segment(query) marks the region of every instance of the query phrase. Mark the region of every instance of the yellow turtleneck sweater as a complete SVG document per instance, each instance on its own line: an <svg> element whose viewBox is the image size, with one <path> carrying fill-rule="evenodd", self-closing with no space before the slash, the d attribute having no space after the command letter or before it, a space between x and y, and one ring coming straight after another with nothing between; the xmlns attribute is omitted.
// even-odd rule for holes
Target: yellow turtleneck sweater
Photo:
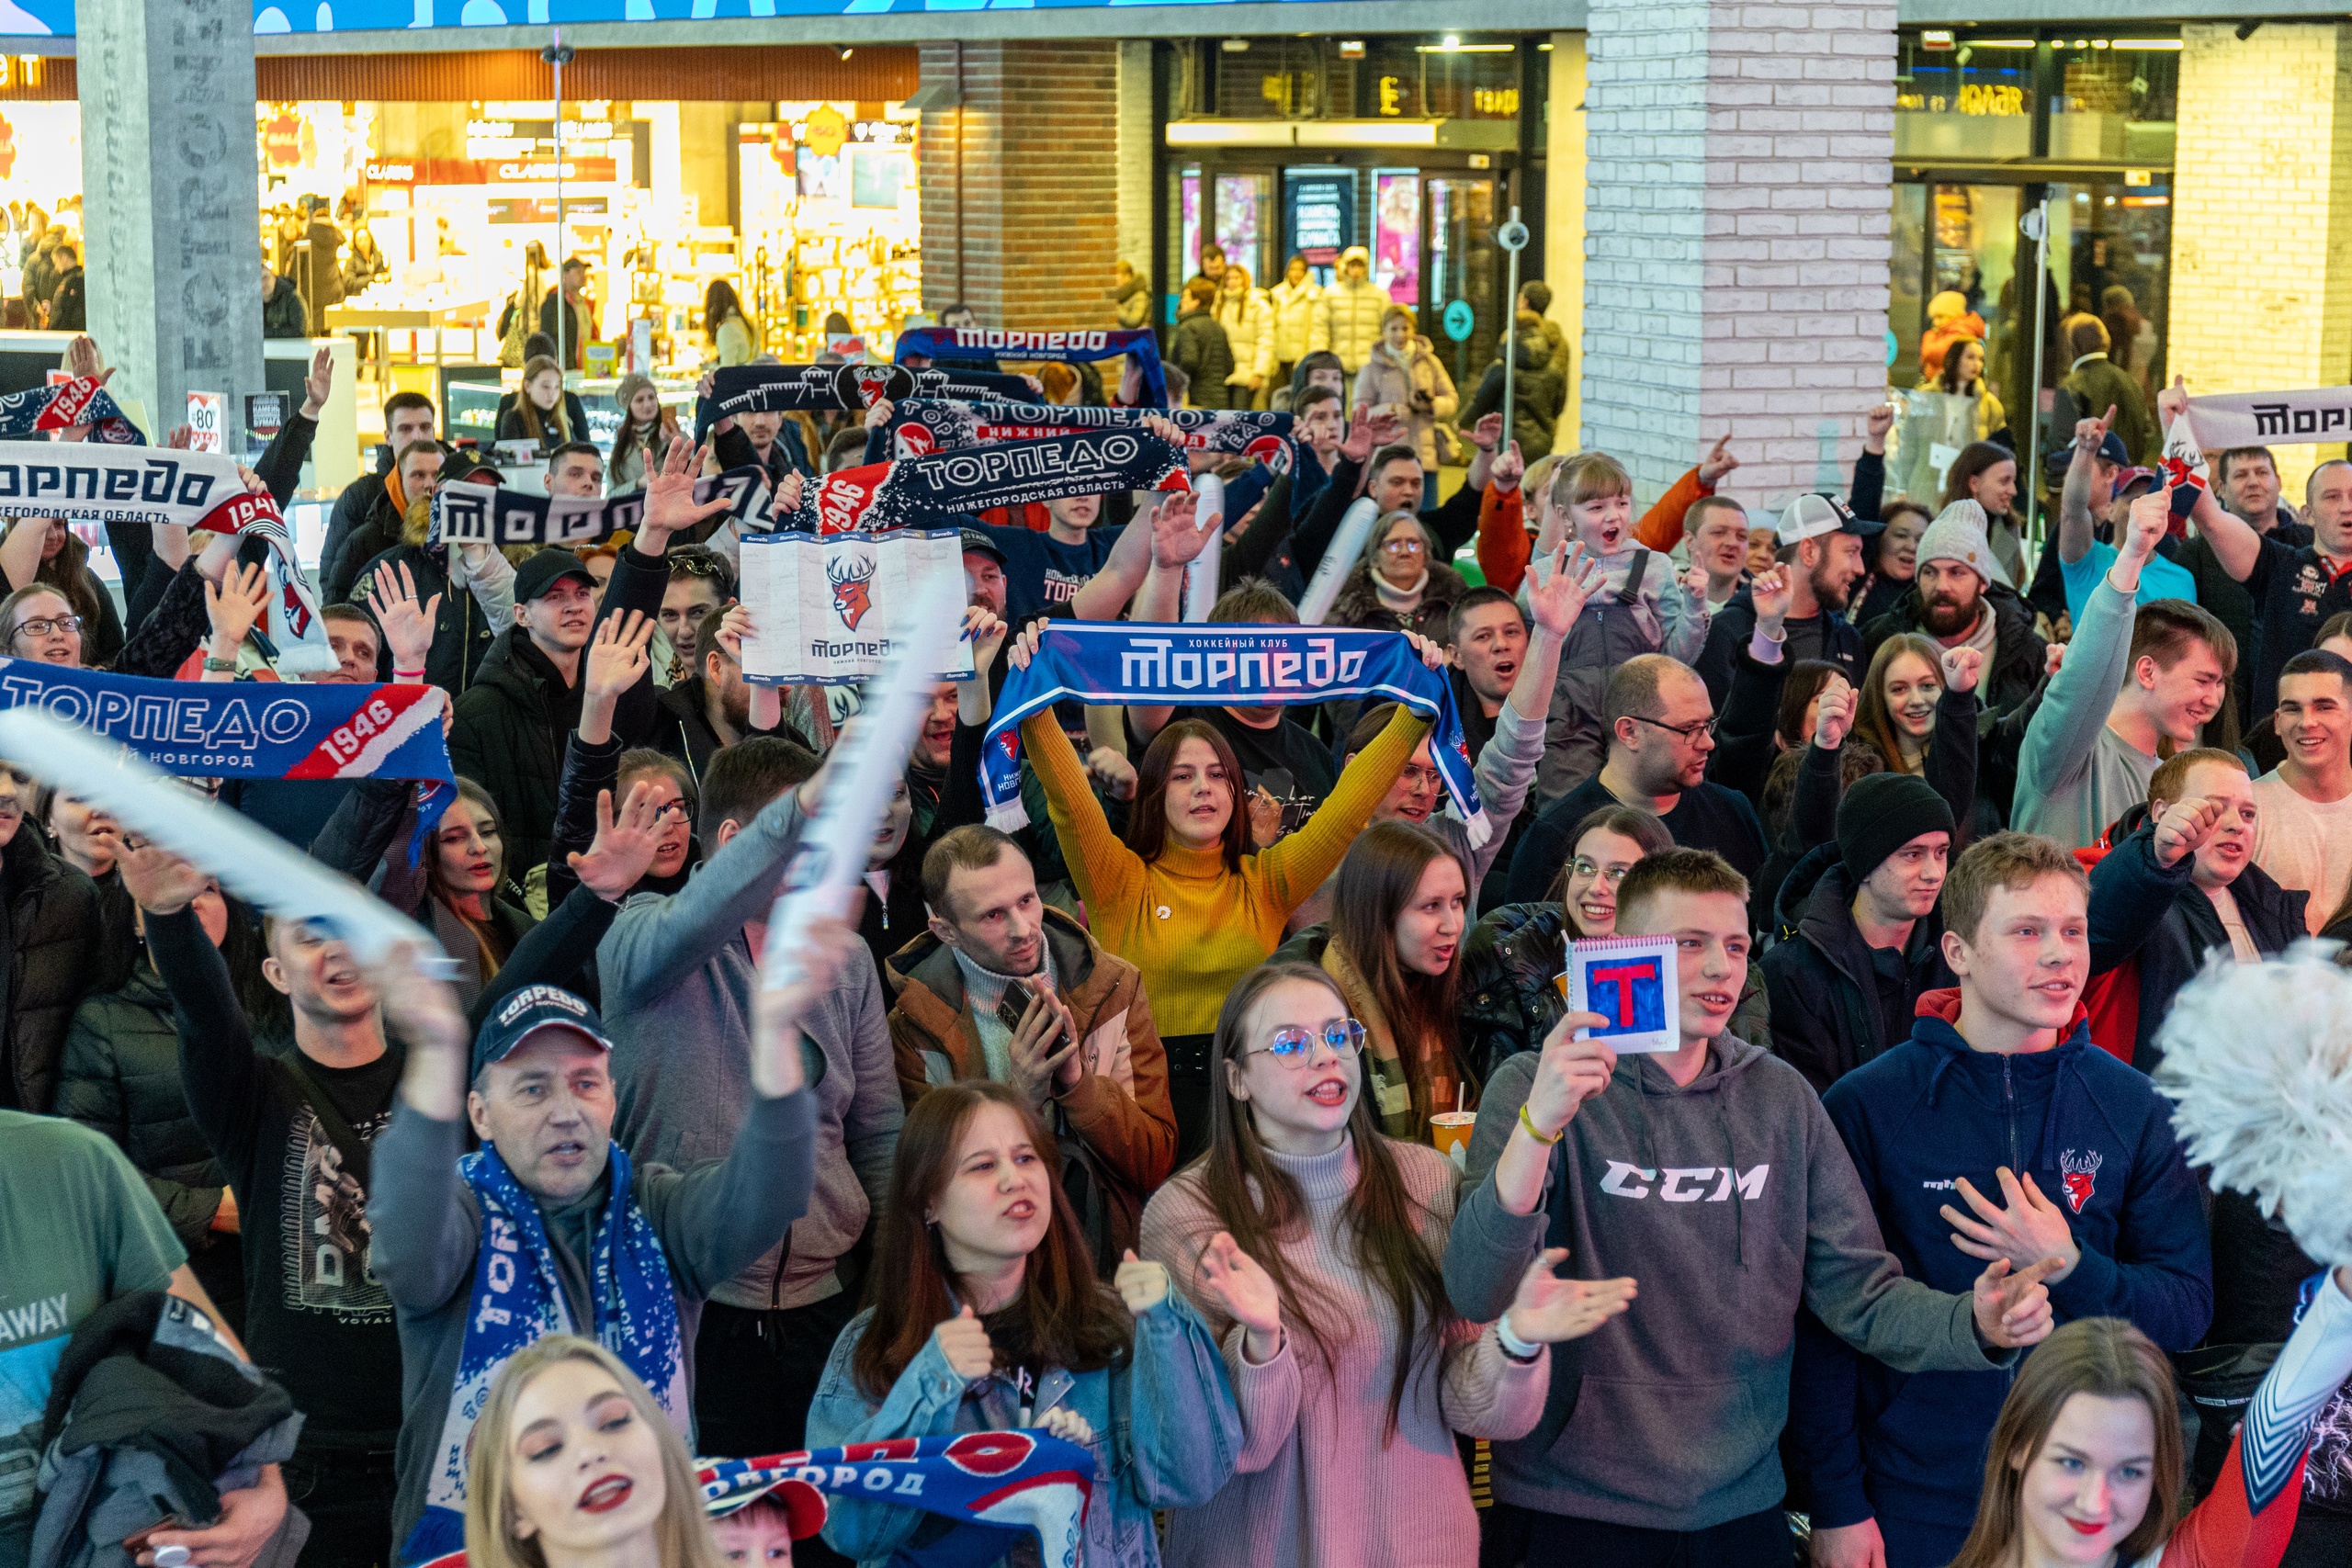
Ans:
<svg viewBox="0 0 2352 1568"><path fill-rule="evenodd" d="M1429 722L1400 705L1385 730L1348 765L1330 794L1301 828L1262 852L1245 856L1238 873L1227 869L1220 849L1191 850L1170 838L1160 857L1148 864L1112 832L1088 782L1086 770L1049 709L1023 721L1023 748L1047 795L1052 823L1097 942L1139 968L1155 1021L1163 1037L1210 1033L1227 992L1245 972L1265 961L1281 942L1289 915L1324 883L1367 822L1429 729Z"/></svg>

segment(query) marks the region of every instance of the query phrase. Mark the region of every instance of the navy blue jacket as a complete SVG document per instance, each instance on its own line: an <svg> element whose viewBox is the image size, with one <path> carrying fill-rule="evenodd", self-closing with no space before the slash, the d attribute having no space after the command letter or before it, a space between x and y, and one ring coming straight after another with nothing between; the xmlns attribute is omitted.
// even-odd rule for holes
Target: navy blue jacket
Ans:
<svg viewBox="0 0 2352 1568"><path fill-rule="evenodd" d="M1904 1272L1939 1290L1967 1292L1984 1264L1954 1247L1940 1205L1969 1212L1953 1185L1962 1177L1997 1204L2000 1166L2027 1176L2068 1215L2081 1259L2049 1292L2059 1323L2092 1316L2125 1317L2169 1352L2197 1346L2212 1316L2211 1258L2197 1187L2171 1128L2170 1108L2143 1076L2091 1043L2082 1018L2055 1050L2011 1057L1973 1051L1951 1026L1958 992L1925 996L1909 1040L1841 1077L1823 1098ZM1975 1514L1988 1438L2013 1377L2009 1371L1902 1374L1861 1359L1817 1329L1800 1337L1792 1378L1790 1438L1811 1476L1815 1527L1843 1527L1875 1515L1889 1536L1949 1537L1935 1562L1955 1556Z"/></svg>

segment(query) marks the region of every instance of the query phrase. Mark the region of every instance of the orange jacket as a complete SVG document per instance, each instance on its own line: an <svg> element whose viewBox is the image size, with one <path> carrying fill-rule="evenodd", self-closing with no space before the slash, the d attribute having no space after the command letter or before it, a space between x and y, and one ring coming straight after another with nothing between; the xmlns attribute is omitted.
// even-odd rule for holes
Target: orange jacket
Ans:
<svg viewBox="0 0 2352 1568"><path fill-rule="evenodd" d="M1477 562L1487 584L1515 593L1525 577L1534 537L1525 529L1522 491L1517 487L1505 494L1490 484L1482 495L1476 543ZM1634 536L1645 547L1663 552L1671 551L1682 538L1685 514L1696 501L1713 492L1712 486L1701 480L1696 467L1683 475L1641 516Z"/></svg>

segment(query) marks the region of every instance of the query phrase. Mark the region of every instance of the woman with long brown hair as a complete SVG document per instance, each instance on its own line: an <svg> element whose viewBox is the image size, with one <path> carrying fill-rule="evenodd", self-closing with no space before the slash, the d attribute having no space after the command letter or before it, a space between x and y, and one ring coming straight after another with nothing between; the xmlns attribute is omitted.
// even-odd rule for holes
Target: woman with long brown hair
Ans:
<svg viewBox="0 0 2352 1568"><path fill-rule="evenodd" d="M1157 1568L1153 1509L1200 1506L1227 1482L1240 1446L1240 1425L1214 1338L1160 1266L1127 1255L1111 1289L1096 1279L1083 1235L1056 1174L1055 1140L1022 1095L991 1080L970 1080L932 1088L908 1113L897 1145L890 1190L878 1221L865 1309L842 1331L807 1416L811 1448L1037 1426L1090 1448L1096 1461L1096 1491L1079 1559L1083 1568ZM825 1532L830 1545L864 1562L888 1559L912 1540L926 1516L902 1504L840 1499Z"/></svg>
<svg viewBox="0 0 2352 1568"><path fill-rule="evenodd" d="M558 1333L536 1340L510 1359L493 1382L469 1445L464 1561L471 1568L727 1568L709 1532L693 1461L667 1416L641 1381L608 1349L588 1338Z"/></svg>
<svg viewBox="0 0 2352 1568"><path fill-rule="evenodd" d="M553 356L539 355L530 357L522 367L520 389L503 406L493 437L498 442L526 440L535 444L540 456L548 456L560 446L589 439L585 410L578 395L564 389L563 373Z"/></svg>
<svg viewBox="0 0 2352 1568"><path fill-rule="evenodd" d="M1125 836L1114 835L1082 762L1050 708L1022 722L1022 746L1046 795L1052 825L1098 942L1138 968L1168 1055L1181 1162L1204 1147L1212 1087L1207 1043L1227 991L1241 976L1274 953L1292 912L1320 887L1384 800L1430 726L1400 705L1385 729L1357 754L1306 823L1261 852L1250 849L1242 771L1225 737L1206 722L1184 718L1162 728L1140 760ZM1040 635L1034 627L1009 644L1008 659L1015 669L1027 667ZM1424 658L1436 666L1435 648L1421 642Z"/></svg>
<svg viewBox="0 0 2352 1568"><path fill-rule="evenodd" d="M761 332L747 313L733 285L725 279L714 277L707 288L703 326L720 367L749 364L760 350Z"/></svg>
<svg viewBox="0 0 2352 1568"><path fill-rule="evenodd" d="M2028 1356L1993 1427L1976 1518L1953 1568L2274 1568L2291 1540L2303 1483L2304 1455L2314 1422L2352 1371L2352 1267L2339 1266L2307 1292L2309 1305L2251 1401L2217 1485L2184 1519L2179 1512L2187 1459L2171 1364L2148 1337L2120 1318L2080 1319L2061 1326Z"/></svg>
<svg viewBox="0 0 2352 1568"><path fill-rule="evenodd" d="M2018 472L2015 452L1992 441L1977 440L1963 447L1947 470L1945 490L1939 507L1946 509L1963 499L1976 502L1985 514L1987 541L1999 566L2007 575L2007 584L2022 592L2027 582L2019 522L2011 510L2018 491Z"/></svg>
<svg viewBox="0 0 2352 1568"><path fill-rule="evenodd" d="M1963 836L1953 846L1955 854L1973 835L1970 826L1976 793L1978 756L1976 691L1985 660L1982 650L1964 645L1947 649L1924 635L1905 632L1887 638L1873 656L1859 695L1854 733L1876 750L1890 771L1923 776L1947 802Z"/></svg>
<svg viewBox="0 0 2352 1568"><path fill-rule="evenodd" d="M1171 1563L1269 1568L1475 1562L1479 1527L1453 1435L1517 1438L1534 1427L1549 1387L1548 1345L1586 1335L1629 1304L1633 1281L1570 1281L1551 1273L1566 1253L1547 1250L1528 1270L1503 1321L1480 1329L1453 1313L1440 1271L1456 1201L1454 1167L1433 1148L1384 1137L1364 1097L1359 1059L1367 1034L1329 975L1306 964L1274 963L1250 972L1227 998L1218 1021L1210 1150L1155 1195L1143 1216L1143 1252L1166 1263L1220 1336L1246 1433L1236 1478L1210 1503L1172 1514L1167 1551Z"/></svg>

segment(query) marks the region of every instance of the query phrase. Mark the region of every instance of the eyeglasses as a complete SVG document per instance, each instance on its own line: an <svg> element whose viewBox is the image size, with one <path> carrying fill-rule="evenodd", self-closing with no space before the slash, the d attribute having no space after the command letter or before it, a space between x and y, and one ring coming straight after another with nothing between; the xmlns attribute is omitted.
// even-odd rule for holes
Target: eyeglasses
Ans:
<svg viewBox="0 0 2352 1568"><path fill-rule="evenodd" d="M1411 789L1434 791L1443 788L1442 775L1433 767L1427 768L1409 764L1398 772L1397 780Z"/></svg>
<svg viewBox="0 0 2352 1568"><path fill-rule="evenodd" d="M689 804L683 796L667 802L655 808L654 817L657 823L672 817L684 820L689 816Z"/></svg>
<svg viewBox="0 0 2352 1568"><path fill-rule="evenodd" d="M1408 537L1385 541L1381 547L1385 553L1400 556L1419 555L1424 553L1426 547L1422 539Z"/></svg>
<svg viewBox="0 0 2352 1568"><path fill-rule="evenodd" d="M16 628L16 635L31 635L37 637L44 637L60 632L78 633L84 625L83 618L75 614L62 616L31 618L19 623Z"/></svg>
<svg viewBox="0 0 2352 1568"><path fill-rule="evenodd" d="M1318 1032L1298 1025L1283 1025L1273 1031L1270 1046L1243 1055L1269 1055L1286 1068L1295 1070L1305 1067L1318 1042L1343 1056L1360 1053L1366 1038L1365 1026L1351 1017L1330 1021Z"/></svg>
<svg viewBox="0 0 2352 1568"><path fill-rule="evenodd" d="M1570 870L1574 875L1590 880L1600 880L1613 887L1620 884L1633 868L1630 864L1603 866L1588 858L1579 856L1570 862Z"/></svg>
<svg viewBox="0 0 2352 1568"><path fill-rule="evenodd" d="M1670 725L1637 715L1628 715L1634 720L1677 736L1687 743L1694 743L1702 734L1711 738L1715 732L1719 720L1715 717L1679 726Z"/></svg>

